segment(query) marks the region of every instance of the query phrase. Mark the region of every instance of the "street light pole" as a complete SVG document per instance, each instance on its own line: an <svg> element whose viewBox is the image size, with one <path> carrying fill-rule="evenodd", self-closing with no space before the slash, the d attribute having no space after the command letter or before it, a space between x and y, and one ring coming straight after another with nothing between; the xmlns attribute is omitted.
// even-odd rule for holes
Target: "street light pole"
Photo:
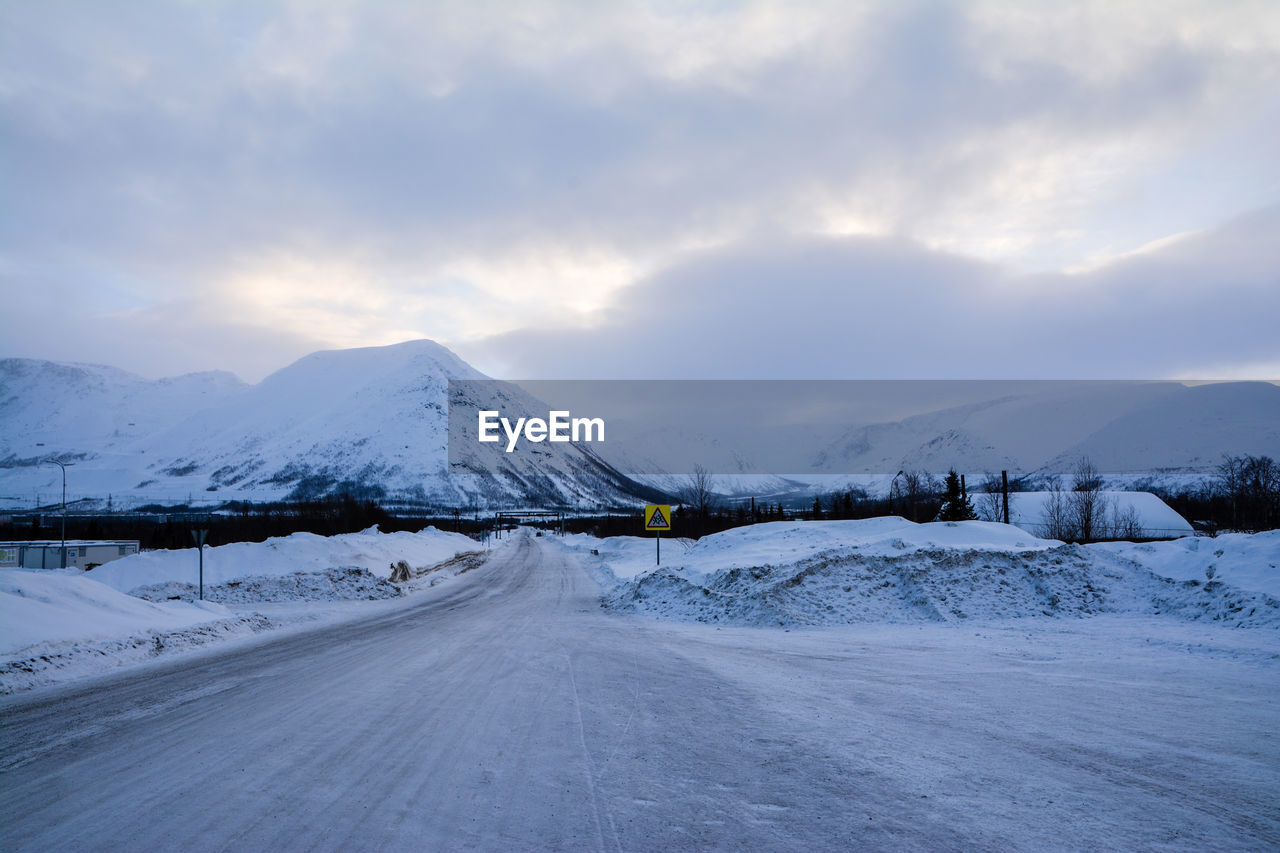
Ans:
<svg viewBox="0 0 1280 853"><path fill-rule="evenodd" d="M58 465L62 472L62 490L61 513L61 569L67 568L66 535L66 470L67 464L57 460L49 459L48 462Z"/></svg>

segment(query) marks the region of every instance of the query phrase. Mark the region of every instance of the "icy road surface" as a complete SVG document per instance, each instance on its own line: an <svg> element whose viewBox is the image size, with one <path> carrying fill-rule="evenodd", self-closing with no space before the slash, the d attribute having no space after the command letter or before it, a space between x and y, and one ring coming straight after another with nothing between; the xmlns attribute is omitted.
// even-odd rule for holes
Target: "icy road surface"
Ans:
<svg viewBox="0 0 1280 853"><path fill-rule="evenodd" d="M634 850L708 848L767 850L915 849L1259 849L1280 847L1280 674L1274 633L1125 619L1027 620L1004 625L889 625L802 631L675 625L604 613L580 559L554 541L519 536L502 544L489 563L395 612L50 692L11 697L0 703L0 844L5 850L536 849Z"/></svg>

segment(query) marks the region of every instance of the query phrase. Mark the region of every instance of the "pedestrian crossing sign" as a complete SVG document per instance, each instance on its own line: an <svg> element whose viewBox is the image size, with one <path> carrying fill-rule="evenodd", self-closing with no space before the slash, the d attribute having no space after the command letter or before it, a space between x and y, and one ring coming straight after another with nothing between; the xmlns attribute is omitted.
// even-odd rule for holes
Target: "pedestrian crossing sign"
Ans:
<svg viewBox="0 0 1280 853"><path fill-rule="evenodd" d="M645 506L644 521L644 530L649 531L667 531L671 529L671 510L670 505L661 505L649 504Z"/></svg>

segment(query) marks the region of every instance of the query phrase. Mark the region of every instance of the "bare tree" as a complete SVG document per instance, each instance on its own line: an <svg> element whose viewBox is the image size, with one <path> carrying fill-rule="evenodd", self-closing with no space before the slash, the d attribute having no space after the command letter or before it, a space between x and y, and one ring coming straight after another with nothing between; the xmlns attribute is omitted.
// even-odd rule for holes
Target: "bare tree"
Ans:
<svg viewBox="0 0 1280 853"><path fill-rule="evenodd" d="M1224 496L1230 501L1232 510L1232 527L1239 530L1256 531L1270 529L1280 520L1280 466L1268 456L1224 456L1224 460L1217 468L1217 485Z"/></svg>
<svg viewBox="0 0 1280 853"><path fill-rule="evenodd" d="M1131 504L1122 509L1117 505L1112 507L1111 519L1109 528L1106 532L1107 538L1133 540L1142 538L1145 532L1139 515L1135 507Z"/></svg>
<svg viewBox="0 0 1280 853"><path fill-rule="evenodd" d="M1068 495L1055 478L1051 483L1043 510L1044 537L1066 541L1076 538L1076 529Z"/></svg>
<svg viewBox="0 0 1280 853"><path fill-rule="evenodd" d="M996 522L1003 522L1002 480L999 474L988 471L979 486L979 490L974 501L974 508L980 520Z"/></svg>
<svg viewBox="0 0 1280 853"><path fill-rule="evenodd" d="M719 495L716 490L716 482L714 476L703 466L697 463L688 477L687 484L681 492L681 498L697 515L701 519L706 519L715 511L719 502Z"/></svg>
<svg viewBox="0 0 1280 853"><path fill-rule="evenodd" d="M980 520L992 522L1001 522L1003 518L1003 504L1001 492L980 492L974 502L974 510Z"/></svg>
<svg viewBox="0 0 1280 853"><path fill-rule="evenodd" d="M940 491L940 482L927 471L913 470L902 472L900 478L902 484L898 493L906 502L911 520L918 522L921 508L936 499Z"/></svg>
<svg viewBox="0 0 1280 853"><path fill-rule="evenodd" d="M1087 457L1079 460L1073 473L1072 489L1068 503L1072 523L1080 540L1089 541L1099 538L1106 523L1106 503L1103 493L1103 481L1098 471L1091 461Z"/></svg>

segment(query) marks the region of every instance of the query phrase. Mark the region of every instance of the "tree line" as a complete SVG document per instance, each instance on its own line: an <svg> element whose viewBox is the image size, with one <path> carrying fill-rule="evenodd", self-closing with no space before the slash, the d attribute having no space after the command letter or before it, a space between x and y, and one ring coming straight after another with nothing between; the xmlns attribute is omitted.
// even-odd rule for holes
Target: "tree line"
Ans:
<svg viewBox="0 0 1280 853"><path fill-rule="evenodd" d="M731 501L717 493L715 479L703 466L697 466L674 496L679 503L674 513L681 535L695 538L736 526L788 518L852 520L896 514L914 521L1004 520L1003 491L1007 484L1000 472L986 472L972 490L954 469L941 479L924 470L902 470L894 477L886 495L877 496L858 486L816 495L806 511L754 499ZM1190 521L1205 528L1254 532L1280 527L1280 466L1268 456L1225 456L1212 478L1195 489L1176 492L1151 484L1137 490L1151 491ZM1036 490L1049 492L1044 509L1044 527L1036 534L1066 541L1094 541L1108 539L1138 539L1148 534L1136 509L1107 499L1103 475L1088 458L1081 458L1066 477L1033 478L1017 477L1007 479L1008 493ZM618 520L618 533L634 535L634 524Z"/></svg>
<svg viewBox="0 0 1280 853"><path fill-rule="evenodd" d="M142 507L136 513L90 517L68 516L66 530L67 539L109 539L138 540L142 549L171 549L192 547L191 530L209 529L208 545L236 542L257 542L302 531L326 536L356 532L377 525L382 532L417 531L429 526L474 535L491 523L489 518L454 512L443 515L392 515L374 500L360 500L348 494L312 500L261 505L235 501L219 508L218 512L197 512L184 507ZM0 539L58 539L61 532L61 517L56 513L46 513L0 523Z"/></svg>
<svg viewBox="0 0 1280 853"><path fill-rule="evenodd" d="M1211 480L1189 488L1169 489L1156 486L1150 489L1185 518L1204 522L1213 528L1246 532L1255 532L1280 528L1280 465L1267 455L1224 455Z"/></svg>

